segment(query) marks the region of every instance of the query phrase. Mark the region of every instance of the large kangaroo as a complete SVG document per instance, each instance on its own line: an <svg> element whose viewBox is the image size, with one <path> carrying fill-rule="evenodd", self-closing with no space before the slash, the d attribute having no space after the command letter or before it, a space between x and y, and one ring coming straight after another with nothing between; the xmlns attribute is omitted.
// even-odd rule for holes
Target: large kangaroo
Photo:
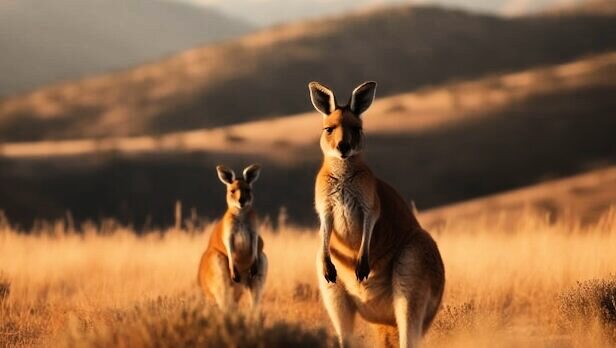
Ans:
<svg viewBox="0 0 616 348"><path fill-rule="evenodd" d="M259 165L251 165L244 169L242 177L236 178L235 173L231 170L223 166L217 166L218 178L227 186L227 193L226 197L228 208L222 219L215 227L211 235L208 247L202 255L198 275L198 281L206 295L214 299L220 308L224 310L237 303L246 289L251 295L251 305L254 309L258 304L267 273L268 265L267 257L263 252L263 242L258 233L257 227L256 216L252 208L253 199L252 185L258 178L260 170Z"/></svg>
<svg viewBox="0 0 616 348"><path fill-rule="evenodd" d="M437 245L428 233L422 228L402 197L391 186L375 177L360 155L364 144L361 115L368 109L374 99L376 82L365 82L355 89L347 106L338 106L335 95L331 89L317 82L310 82L309 89L313 105L323 116L323 129L320 139L324 160L316 179L315 204L319 216L322 247L317 256L317 272L319 276L319 284L325 305L338 336L341 347L345 346L352 332L356 312L370 323L397 327L400 347L416 347L434 319L440 305L444 288L444 267Z"/></svg>

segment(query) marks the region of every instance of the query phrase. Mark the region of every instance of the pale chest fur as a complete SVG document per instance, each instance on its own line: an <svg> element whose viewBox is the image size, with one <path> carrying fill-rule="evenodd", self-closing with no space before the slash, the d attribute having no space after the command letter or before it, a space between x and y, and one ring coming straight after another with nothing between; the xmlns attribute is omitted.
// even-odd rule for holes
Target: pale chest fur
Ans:
<svg viewBox="0 0 616 348"><path fill-rule="evenodd" d="M235 219L228 222L225 227L225 234L228 234L233 248L233 258L240 262L249 262L252 258L252 243L254 238L257 238L255 228L250 221Z"/></svg>
<svg viewBox="0 0 616 348"><path fill-rule="evenodd" d="M327 179L327 185L326 189L327 193L328 205L330 207L333 220L333 225L335 233L349 245L357 246L361 243L363 220L363 206L364 198L355 181L353 176L348 176L340 179L331 177Z"/></svg>

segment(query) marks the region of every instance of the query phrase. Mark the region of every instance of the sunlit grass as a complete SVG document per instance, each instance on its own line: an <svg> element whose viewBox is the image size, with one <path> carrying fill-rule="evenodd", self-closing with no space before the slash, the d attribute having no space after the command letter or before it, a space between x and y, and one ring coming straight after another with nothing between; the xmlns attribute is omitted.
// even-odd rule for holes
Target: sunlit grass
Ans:
<svg viewBox="0 0 616 348"><path fill-rule="evenodd" d="M85 226L80 233L67 232L61 222L40 232L27 234L13 229L7 224L0 224L0 286L7 291L0 296L0 345L92 345L149 346L155 340L169 346L190 340L204 340L205 331L190 328L219 324L216 314L205 324L210 315L196 283L196 269L211 226L192 231L180 230L154 231L138 236L130 229L119 226L106 227L103 232L92 225ZM555 221L528 212L515 223L497 223L492 219L478 219L445 224L431 231L440 246L446 268L447 283L443 307L426 339L426 346L493 346L496 341L501 346L611 346L613 328L598 316L590 321L578 319L573 300L577 283L593 279L612 279L616 268L616 212L613 208L595 224L582 226L574 217ZM319 242L316 231L289 226L273 229L266 223L261 229L270 262L270 269L262 304L263 322L248 322L248 331L259 344L283 342L289 330L311 342L327 340L323 330L332 335L331 326L318 296L315 271L315 252ZM357 332L359 342L369 342L373 335L360 321ZM270 335L278 335L283 341L269 340Z"/></svg>

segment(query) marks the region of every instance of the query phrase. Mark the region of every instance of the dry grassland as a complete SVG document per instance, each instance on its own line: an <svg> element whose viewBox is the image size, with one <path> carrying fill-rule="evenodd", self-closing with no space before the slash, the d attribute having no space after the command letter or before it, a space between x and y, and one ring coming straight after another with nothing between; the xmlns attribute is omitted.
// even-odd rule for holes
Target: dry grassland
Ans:
<svg viewBox="0 0 616 348"><path fill-rule="evenodd" d="M106 223L99 227L84 225L81 234L68 230L63 222L48 225L28 234L13 229L4 220L0 230L0 346L211 346L332 345L332 328L318 296L314 261L318 240L316 232L285 225L276 230L264 224L262 230L270 266L262 307L263 318L223 317L206 306L196 284L197 264L211 226L157 231L138 236L129 228ZM611 209L592 225L581 225L579 219L570 216L554 221L529 211L513 223L482 217L440 225L431 231L440 246L446 267L447 284L443 307L425 341L427 347L506 347L529 346L599 347L614 345L616 337L616 209ZM369 346L376 334L359 320L356 344Z"/></svg>

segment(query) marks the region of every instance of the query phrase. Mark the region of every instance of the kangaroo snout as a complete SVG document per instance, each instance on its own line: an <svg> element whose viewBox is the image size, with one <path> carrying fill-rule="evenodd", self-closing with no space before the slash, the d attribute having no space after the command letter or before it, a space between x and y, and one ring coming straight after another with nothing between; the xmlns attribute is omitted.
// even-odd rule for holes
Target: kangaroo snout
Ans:
<svg viewBox="0 0 616 348"><path fill-rule="evenodd" d="M349 143L345 142L339 142L337 146L337 150L339 151L342 158L346 158L348 155L351 149L351 147Z"/></svg>
<svg viewBox="0 0 616 348"><path fill-rule="evenodd" d="M247 201L248 200L244 197L241 197L239 200L240 207L244 207Z"/></svg>

